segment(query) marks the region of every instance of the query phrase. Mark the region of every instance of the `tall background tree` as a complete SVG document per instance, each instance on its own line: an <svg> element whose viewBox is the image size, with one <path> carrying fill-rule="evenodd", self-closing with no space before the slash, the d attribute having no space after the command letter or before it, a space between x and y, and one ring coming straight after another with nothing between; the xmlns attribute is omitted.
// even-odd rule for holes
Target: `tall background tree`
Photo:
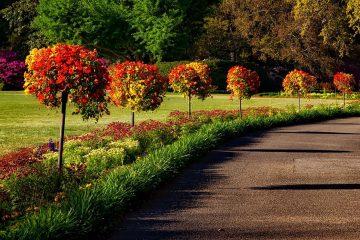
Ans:
<svg viewBox="0 0 360 240"><path fill-rule="evenodd" d="M182 13L178 2L171 0L133 0L133 6L128 10L132 12L131 16L129 20L134 30L133 36L144 48L150 55L151 60L161 61L168 49L174 46L174 42L179 34L176 30L182 21Z"/></svg>
<svg viewBox="0 0 360 240"><path fill-rule="evenodd" d="M134 45L135 40L131 34L131 28L127 20L130 14L127 9L127 5L125 1L118 3L114 1L102 0L95 0L91 1L81 0L77 1L69 0L60 0L56 1L48 0L40 0L37 10L38 14L32 25L43 34L50 43L65 42L76 44L82 44L92 48L96 47L104 54L116 58L120 57L120 53L126 56L133 56L137 50Z"/></svg>
<svg viewBox="0 0 360 240"><path fill-rule="evenodd" d="M41 47L47 44L47 42L40 32L32 28L31 24L37 14L36 8L38 4L38 0L20 0L13 3L5 8L0 12L2 16L6 21L9 29L7 39L8 48L16 50L20 55L20 56L25 57L29 52L29 50L35 47Z"/></svg>
<svg viewBox="0 0 360 240"><path fill-rule="evenodd" d="M236 5L234 5L232 0L225 0L218 7L213 15L209 16L204 19L203 33L196 43L197 55L202 58L208 58L206 57L228 59L232 61L237 61L240 59L247 59L251 54L249 46L239 31L237 31L235 24L235 17L233 13L235 10Z"/></svg>
<svg viewBox="0 0 360 240"><path fill-rule="evenodd" d="M14 0L2 0L4 1L0 1L0 32L2 33L0 36L0 49L4 49L8 47L8 39L9 29L9 25L6 19L4 18L3 13L3 9L7 7L14 2L16 1Z"/></svg>
<svg viewBox="0 0 360 240"><path fill-rule="evenodd" d="M357 34L360 34L360 2L357 0L349 0L347 4L347 14L350 19L350 26L355 30Z"/></svg>
<svg viewBox="0 0 360 240"><path fill-rule="evenodd" d="M333 71L341 71L353 73L356 79L360 79L360 5L359 0L320 0L316 1L302 0L90 0L8 0L0 2L0 8L6 8L0 11L0 29L4 34L0 35L1 49L12 49L25 56L31 48L61 42L86 45L91 48L97 48L103 56L114 59L141 60L147 62L191 60L212 58L241 63L254 63L267 71L267 78L273 79L273 75L280 75L275 78L281 80L289 69L296 68L311 72L321 79L331 79ZM281 82L276 80L267 81L265 77L262 87L272 85L280 87ZM279 71L279 66L284 67L283 71ZM259 73L263 70L257 69Z"/></svg>

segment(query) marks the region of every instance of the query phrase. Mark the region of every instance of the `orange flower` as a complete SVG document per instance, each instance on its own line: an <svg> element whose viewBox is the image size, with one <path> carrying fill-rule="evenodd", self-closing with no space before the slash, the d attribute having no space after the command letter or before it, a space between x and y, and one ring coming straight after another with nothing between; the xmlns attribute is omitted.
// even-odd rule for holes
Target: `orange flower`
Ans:
<svg viewBox="0 0 360 240"><path fill-rule="evenodd" d="M76 108L74 113L80 113L85 119L90 118L97 118L104 113L108 113L106 106L107 101L106 92L109 82L108 72L103 60L98 57L95 50L91 51L83 47L78 45L57 44L46 48L32 50L26 60L27 68L25 75L25 82L24 86L26 94L27 93L36 95L39 101L49 107L59 107L61 103L61 93L67 91ZM105 107L98 108L99 104L105 105ZM96 91L96 95L92 94Z"/></svg>

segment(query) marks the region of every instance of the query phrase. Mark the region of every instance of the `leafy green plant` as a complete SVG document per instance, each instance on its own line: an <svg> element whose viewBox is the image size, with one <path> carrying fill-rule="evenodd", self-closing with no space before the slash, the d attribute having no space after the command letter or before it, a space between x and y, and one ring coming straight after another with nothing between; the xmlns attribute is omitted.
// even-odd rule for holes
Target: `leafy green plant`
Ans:
<svg viewBox="0 0 360 240"><path fill-rule="evenodd" d="M59 176L56 172L56 168L47 168L39 164L35 164L32 170L33 172L23 177L19 177L15 174L10 178L3 181L5 188L9 190L9 196L13 212L14 211L24 212L28 208L40 206L48 202L53 200L56 193L58 189L57 185Z"/></svg>
<svg viewBox="0 0 360 240"><path fill-rule="evenodd" d="M105 170L112 168L116 166L120 166L125 164L126 154L126 153L125 149L121 148L112 148L110 149L101 148L93 150L87 155L86 156L86 161L87 171L91 173L98 173L98 174Z"/></svg>

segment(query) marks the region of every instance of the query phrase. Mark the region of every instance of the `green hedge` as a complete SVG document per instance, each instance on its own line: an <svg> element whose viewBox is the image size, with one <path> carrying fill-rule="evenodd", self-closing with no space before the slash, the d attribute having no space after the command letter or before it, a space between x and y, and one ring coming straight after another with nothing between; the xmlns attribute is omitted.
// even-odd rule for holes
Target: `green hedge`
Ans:
<svg viewBox="0 0 360 240"><path fill-rule="evenodd" d="M208 64L211 69L211 76L213 80L214 84L217 88L217 91L226 91L226 79L228 71L232 66L238 65L242 65L256 71L260 75L263 87L268 82L268 78L264 69L257 64L249 62L234 62L219 60L206 60L205 63ZM161 62L157 64L161 73L166 76L167 76L172 68L178 65L182 64L186 64L192 61L176 61L174 62Z"/></svg>
<svg viewBox="0 0 360 240"><path fill-rule="evenodd" d="M278 114L268 117L250 117L243 120L239 119L228 121L218 121L204 126L197 132L186 136L175 142L151 153L128 167L119 167L101 179L90 189L74 191L63 205L44 208L37 214L30 214L0 235L6 239L15 239L19 240L71 239L87 238L91 232L99 231L99 226L108 226L115 215L126 212L130 205L147 193L157 188L160 184L173 177L188 164L199 159L207 152L216 147L228 138L240 136L246 132L294 124L325 120L339 117L360 116L360 105L352 105L344 110L338 107L326 107L303 111L299 113L291 112Z"/></svg>

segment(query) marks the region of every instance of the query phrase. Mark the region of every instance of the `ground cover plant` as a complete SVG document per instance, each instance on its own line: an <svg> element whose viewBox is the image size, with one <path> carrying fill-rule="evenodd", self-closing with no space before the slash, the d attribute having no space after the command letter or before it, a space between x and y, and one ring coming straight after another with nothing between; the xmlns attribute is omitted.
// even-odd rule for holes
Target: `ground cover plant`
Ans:
<svg viewBox="0 0 360 240"><path fill-rule="evenodd" d="M160 147L155 145L154 149L148 151L146 155L137 157L130 165L106 169L107 164L115 159L123 159L123 152L114 152L115 158L109 157L105 162L106 175L103 171L94 182L84 182L79 189L74 187L73 191L56 193L53 203L44 207L28 209L29 213L12 227L7 227L2 236L12 239L53 239L86 237L90 231L96 231L98 224L110 219L114 212L124 212L135 199L145 193L155 188L162 182L171 177L188 163L194 160L229 137L238 136L246 132L261 129L265 129L276 126L328 119L336 117L360 115L360 104L352 104L345 109L335 106L325 106L304 110L298 112L293 109L286 111L274 111L270 109L263 109L258 113L254 108L254 114L250 114L242 120L237 118L238 112L215 111L210 113L202 112L197 113L197 120L205 116L217 116L208 122L195 127L193 121L189 126L185 125L188 130L182 133L180 137ZM130 147L133 154L142 144L142 137L130 140L116 141L117 137L113 136L111 141L106 143L97 141L90 143L97 145L98 149L104 148L108 151L115 146L120 146L124 148ZM178 121L182 121L188 118L186 113L176 112L171 115ZM71 148L77 144L75 140L67 147ZM90 136L85 136L80 142L84 142ZM113 132L105 129L104 134ZM92 173L98 174L96 167ZM106 155L104 150L99 157ZM161 133L158 139L164 139ZM96 152L87 157L96 156ZM121 126L117 129L127 129ZM118 136L128 136L126 133ZM116 127L109 125L110 129ZM81 148L84 151L90 150ZM159 124L149 124L154 126Z"/></svg>

